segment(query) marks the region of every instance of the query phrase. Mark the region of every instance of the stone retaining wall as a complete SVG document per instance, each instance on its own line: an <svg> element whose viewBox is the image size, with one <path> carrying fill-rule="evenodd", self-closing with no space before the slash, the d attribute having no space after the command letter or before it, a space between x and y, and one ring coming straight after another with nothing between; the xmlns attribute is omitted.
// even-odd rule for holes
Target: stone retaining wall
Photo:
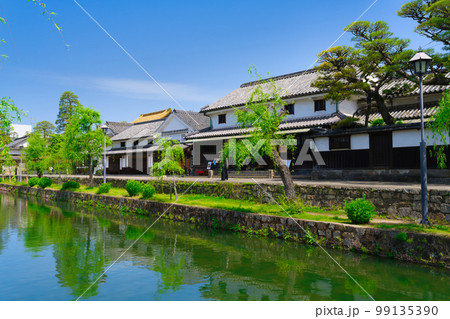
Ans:
<svg viewBox="0 0 450 319"><path fill-rule="evenodd" d="M379 213L399 217L405 217L415 219L421 219L421 198L419 189L406 189L391 188L375 189L368 187L342 186L338 187L322 186L304 186L296 185L296 192L308 205L323 207L342 207L346 200L359 198L365 195L368 200L374 204ZM203 181L195 183L177 181L178 192L182 193L188 189L188 194L202 194L242 200L254 200L258 202L270 202L272 197L276 199L284 194L282 185L274 184L256 184L252 183L210 182ZM431 220L450 221L450 195L448 191L429 190L429 216ZM158 192L169 193L172 181L152 181ZM112 186L124 188L127 180L123 179L107 178ZM87 180L84 176L70 179L86 184ZM53 177L54 182L61 183L68 179L64 177ZM96 184L103 183L101 178L94 179Z"/></svg>
<svg viewBox="0 0 450 319"><path fill-rule="evenodd" d="M108 208L125 208L132 213L155 216L192 223L208 227L225 229L250 233L261 236L275 237L312 244L316 241L325 246L340 249L350 250L419 263L450 267L450 237L438 235L409 232L404 233L401 239L398 230L373 228L364 226L305 220L276 216L229 211L224 210L176 204L171 204L145 200L115 197L111 196L52 190L0 184L0 191L33 196L50 200L60 200L73 202L83 205L91 205ZM303 229L309 231L310 235L306 237Z"/></svg>

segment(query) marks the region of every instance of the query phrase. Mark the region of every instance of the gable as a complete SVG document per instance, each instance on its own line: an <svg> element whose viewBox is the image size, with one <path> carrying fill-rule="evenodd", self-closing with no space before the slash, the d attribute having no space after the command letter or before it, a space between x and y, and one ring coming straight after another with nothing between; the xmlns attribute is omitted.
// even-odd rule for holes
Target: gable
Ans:
<svg viewBox="0 0 450 319"><path fill-rule="evenodd" d="M192 131L192 127L191 129L186 123L182 121L176 116L172 115L167 118L165 122L158 131L161 133L178 131L183 130L190 132Z"/></svg>

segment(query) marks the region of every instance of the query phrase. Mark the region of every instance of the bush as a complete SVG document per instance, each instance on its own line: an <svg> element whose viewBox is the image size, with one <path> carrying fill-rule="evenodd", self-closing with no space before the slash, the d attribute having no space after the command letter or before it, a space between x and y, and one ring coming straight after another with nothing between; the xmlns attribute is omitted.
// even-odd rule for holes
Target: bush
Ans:
<svg viewBox="0 0 450 319"><path fill-rule="evenodd" d="M38 185L39 181L39 178L35 177L30 178L28 181L28 185L31 187L35 187L33 186Z"/></svg>
<svg viewBox="0 0 450 319"><path fill-rule="evenodd" d="M350 219L352 223L357 224L365 224L369 223L373 216L375 212L375 206L366 199L365 194L364 197L355 200L351 200L350 202L345 201L344 209L346 213L348 218Z"/></svg>
<svg viewBox="0 0 450 319"><path fill-rule="evenodd" d="M126 184L126 190L128 193L130 197L132 197L138 195L141 189L142 184L140 182L133 180L128 180Z"/></svg>
<svg viewBox="0 0 450 319"><path fill-rule="evenodd" d="M287 198L286 196L281 196L283 197L278 198L278 202L289 215L298 214L299 214L303 213L305 206L304 202L303 201L300 197L300 196L296 198L292 201Z"/></svg>
<svg viewBox="0 0 450 319"><path fill-rule="evenodd" d="M386 125L385 124L385 123L383 119L381 118L377 119L376 119L371 122L371 127L380 126Z"/></svg>
<svg viewBox="0 0 450 319"><path fill-rule="evenodd" d="M400 233L397 233L395 238L397 238L395 239L401 242L403 242L407 241L407 234L404 232L399 232Z"/></svg>
<svg viewBox="0 0 450 319"><path fill-rule="evenodd" d="M74 189L78 189L80 188L80 184L78 182L74 181L66 181L68 182L63 183L61 190Z"/></svg>
<svg viewBox="0 0 450 319"><path fill-rule="evenodd" d="M44 189L52 185L52 183L51 179L44 177L42 177L39 181L38 183L39 187Z"/></svg>
<svg viewBox="0 0 450 319"><path fill-rule="evenodd" d="M143 184L141 188L141 190L142 198L147 199L151 198L154 195L155 191L155 187L153 185L149 184Z"/></svg>
<svg viewBox="0 0 450 319"><path fill-rule="evenodd" d="M358 118L348 117L346 118L341 120L335 124L331 126L331 129L349 129L358 127Z"/></svg>
<svg viewBox="0 0 450 319"><path fill-rule="evenodd" d="M109 183L103 183L99 185L97 193L100 194L104 194L109 193L109 192L111 188L111 184Z"/></svg>

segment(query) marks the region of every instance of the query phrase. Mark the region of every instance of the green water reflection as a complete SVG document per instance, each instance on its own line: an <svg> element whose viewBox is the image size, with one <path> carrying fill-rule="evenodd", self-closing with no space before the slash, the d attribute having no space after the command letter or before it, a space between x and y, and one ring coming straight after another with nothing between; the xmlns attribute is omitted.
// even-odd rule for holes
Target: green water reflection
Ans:
<svg viewBox="0 0 450 319"><path fill-rule="evenodd" d="M79 296L124 252L123 257L98 281L87 291L83 298L91 300L367 300L368 296L327 256L319 249L275 240L250 237L246 235L212 231L198 228L191 225L160 220L140 238L139 237L154 219L131 216L123 216L119 213L75 207L65 203L43 203L29 199L0 195L1 204L0 221L0 300L73 300ZM377 300L449 300L450 290L447 284L449 272L444 269L426 267L338 251L329 250L333 257ZM124 251L138 238L138 242L129 250Z"/></svg>

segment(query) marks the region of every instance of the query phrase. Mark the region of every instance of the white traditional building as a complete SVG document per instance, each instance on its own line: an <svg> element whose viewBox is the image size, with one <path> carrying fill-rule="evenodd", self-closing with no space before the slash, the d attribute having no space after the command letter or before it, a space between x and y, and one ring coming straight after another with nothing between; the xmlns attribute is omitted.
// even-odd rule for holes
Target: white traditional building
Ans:
<svg viewBox="0 0 450 319"><path fill-rule="evenodd" d="M336 103L324 99L326 92L310 85L320 76L316 70L307 70L271 78L280 90L280 95L286 103L285 108L289 114L287 120L280 125L281 133L295 135L298 146L297 152L290 152L287 159L291 161L294 173L318 176L332 170L346 170L365 169L374 170L419 169L420 115L418 89L403 96L391 97L388 107L390 114L400 123L396 125L373 127L363 127L351 129L332 129L333 125L347 117L357 117L361 127L366 117L357 113L364 104L366 100L356 98ZM211 119L211 128L187 135L188 142L200 144L200 154L218 154L215 144L219 141L225 142L233 138L244 138L250 129L242 129L237 124L234 109L244 107L255 88L261 81L243 83L239 88L215 102L202 108L201 112ZM430 118L436 111L436 107L444 92L450 85L424 85L425 117ZM305 139L313 139L326 164L320 165L314 160L297 165L295 160ZM369 118L369 122L382 117L373 106ZM205 157L201 155L201 161L194 171L204 169L206 165ZM436 167L436 160L429 156L428 165L431 169ZM430 147L434 142L442 144L440 140L434 140L430 137L427 142ZM266 167L251 166L247 169L258 170L269 169ZM383 90L391 88L393 83L386 86ZM407 79L395 83L402 84Z"/></svg>
<svg viewBox="0 0 450 319"><path fill-rule="evenodd" d="M203 115L193 111L186 111L166 109L161 111L151 113L143 114L136 120L130 123L106 122L111 139L113 143L112 147L107 150L107 158L106 165L108 174L147 174L154 163L159 161L159 147L153 143L157 135L179 141L185 150L186 156L185 168L189 169L191 165L190 147L185 144L185 138L188 133L208 128L209 126L209 118Z"/></svg>

